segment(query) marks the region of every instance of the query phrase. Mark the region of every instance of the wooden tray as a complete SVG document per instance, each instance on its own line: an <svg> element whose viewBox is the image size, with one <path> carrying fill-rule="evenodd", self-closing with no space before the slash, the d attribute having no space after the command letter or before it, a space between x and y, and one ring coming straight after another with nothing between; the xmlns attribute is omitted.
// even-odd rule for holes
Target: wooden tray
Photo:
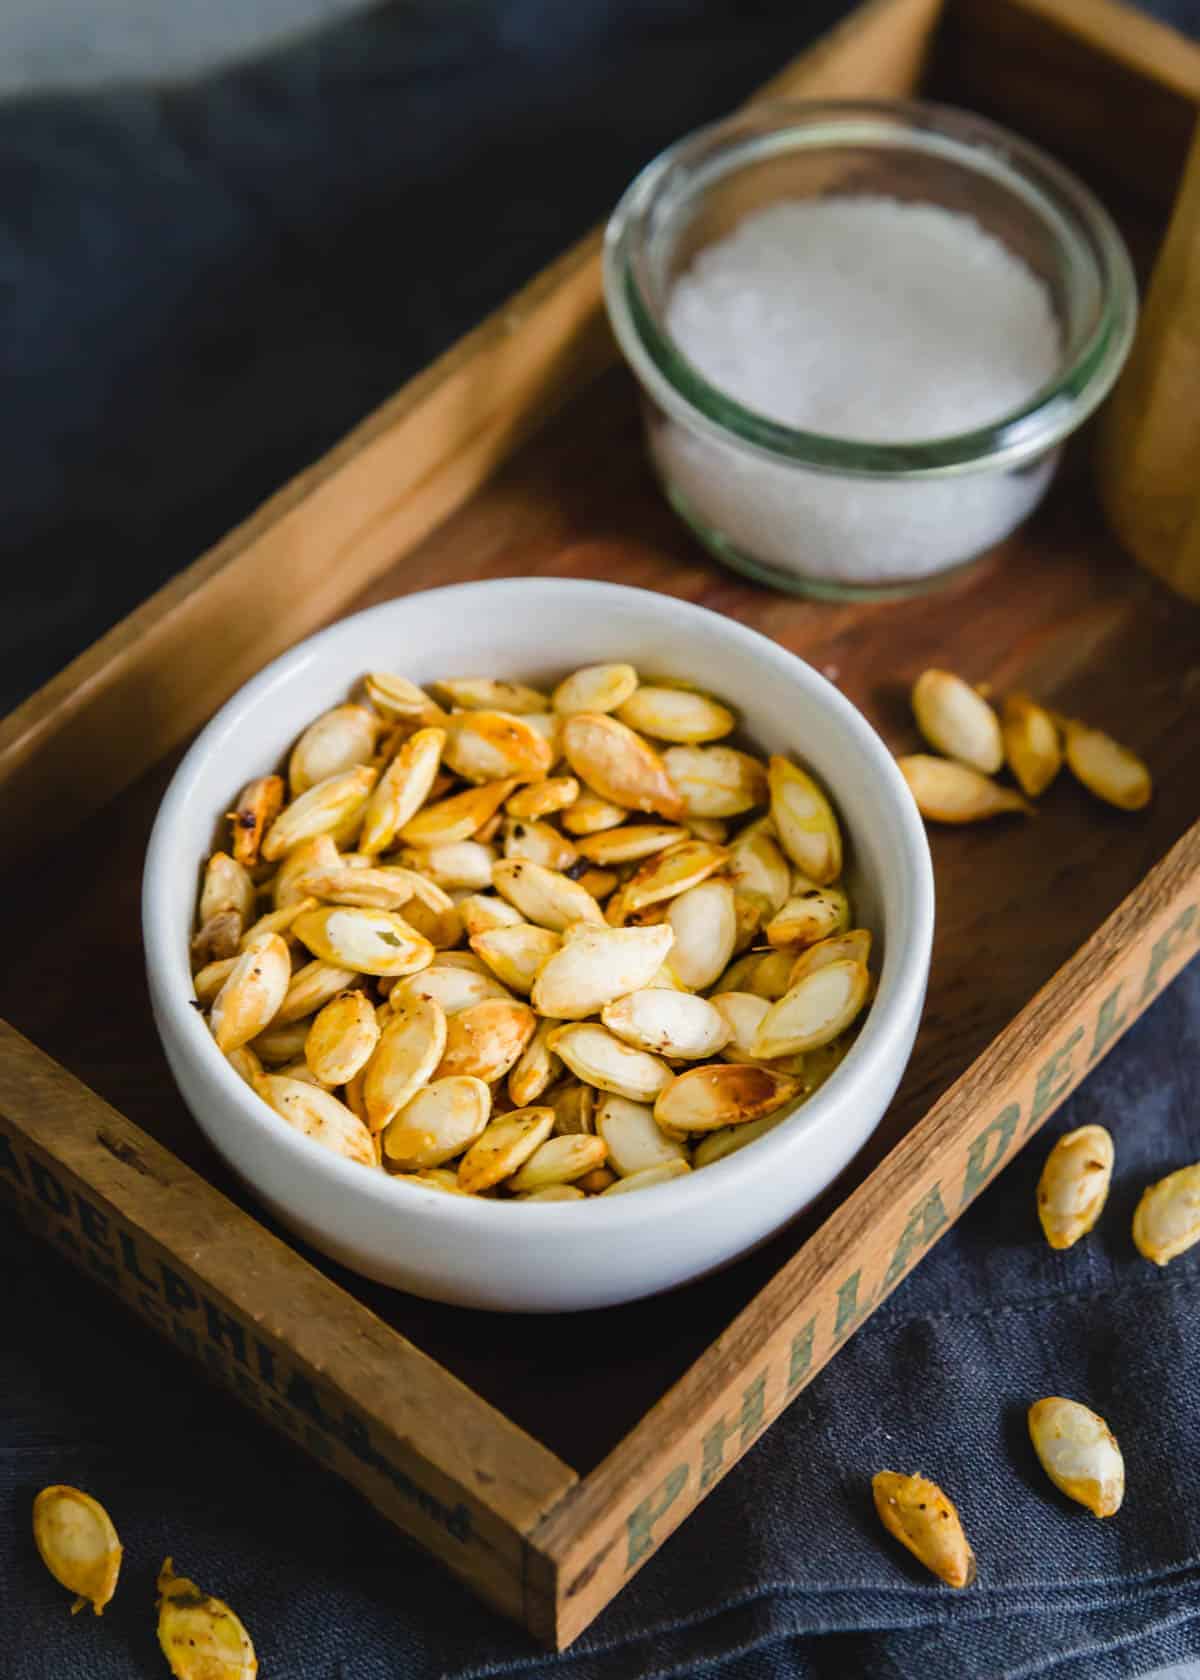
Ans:
<svg viewBox="0 0 1200 1680"><path fill-rule="evenodd" d="M602 322L596 236L574 249L221 544L87 652L0 727L6 858L30 851L5 896L0 1038L0 1182L25 1220L447 1564L478 1593L553 1646L574 1638L1032 1133L1192 953L1200 936L1200 730L1192 725L1197 618L1120 556L1095 515L1082 451L1038 517L967 582L915 602L831 608L780 597L715 568L664 507L643 459L635 397ZM1100 808L1063 779L1036 822L933 836L940 920L926 1020L900 1093L870 1146L826 1201L754 1257L669 1299L555 1321L502 1319L429 1304L361 1282L277 1235L207 1149L173 1089L151 1025L141 970L137 887L148 826L182 742L238 684L297 637L372 600L458 579L540 572L616 579L689 597L752 624L825 668L900 751L914 745L903 692L916 671L934 661L1085 713L1143 752L1157 778L1154 804L1133 817ZM771 92L887 96L922 88L1016 125L1080 168L1121 216L1138 254L1153 256L1200 98L1200 51L1155 23L1098 0L875 0L777 79ZM1111 113L1137 108L1136 136Z"/></svg>

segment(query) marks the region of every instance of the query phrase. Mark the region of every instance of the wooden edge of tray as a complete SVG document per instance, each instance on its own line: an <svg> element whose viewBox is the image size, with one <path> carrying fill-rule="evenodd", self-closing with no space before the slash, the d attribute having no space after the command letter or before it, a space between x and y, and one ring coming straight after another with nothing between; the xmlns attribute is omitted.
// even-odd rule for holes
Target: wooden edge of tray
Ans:
<svg viewBox="0 0 1200 1680"><path fill-rule="evenodd" d="M477 1593L545 1639L553 1637L551 1580L525 1539L541 1517L577 1479L573 1470L268 1231L5 1023L0 1021L0 1190L25 1222L283 1434L360 1490L391 1521L468 1582Z"/></svg>
<svg viewBox="0 0 1200 1680"><path fill-rule="evenodd" d="M601 301L601 230L594 231L541 273L213 548L143 603L0 723L0 777L9 818L0 831L0 863L29 848L52 815L84 820L205 722L226 698L275 656L338 614L371 582L471 495L514 450L616 357ZM943 0L871 0L766 84L763 94L888 95L912 90Z"/></svg>
<svg viewBox="0 0 1200 1680"><path fill-rule="evenodd" d="M1200 101L1200 44L1169 25L1118 0L967 0L968 15L983 9L1006 9L1015 14L1025 13L1051 26L1056 33L1072 38L1106 60L1116 62L1140 78L1177 93L1190 101Z"/></svg>
<svg viewBox="0 0 1200 1680"><path fill-rule="evenodd" d="M762 1433L1067 1096L1192 955L1200 942L1200 823L1191 829L904 1138L596 1469L569 1491L530 1537L558 1571L558 1643L570 1642Z"/></svg>

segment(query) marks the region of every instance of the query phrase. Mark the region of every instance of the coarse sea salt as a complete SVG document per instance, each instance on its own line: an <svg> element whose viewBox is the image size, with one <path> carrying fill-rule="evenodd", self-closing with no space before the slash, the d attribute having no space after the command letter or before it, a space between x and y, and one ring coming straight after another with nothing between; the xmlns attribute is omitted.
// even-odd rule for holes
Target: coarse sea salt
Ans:
<svg viewBox="0 0 1200 1680"><path fill-rule="evenodd" d="M1028 402L1059 370L1063 346L1048 291L1030 268L968 216L938 206L876 197L834 197L776 204L747 216L729 236L703 249L671 291L665 321L672 340L707 381L744 407L788 427L861 443L923 443L991 425ZM651 448L682 511L744 559L815 582L890 585L937 573L970 558L1006 536L1037 502L1054 468L1053 455L1015 470L986 467L941 478L902 480L819 472L699 433L661 415L651 429Z"/></svg>

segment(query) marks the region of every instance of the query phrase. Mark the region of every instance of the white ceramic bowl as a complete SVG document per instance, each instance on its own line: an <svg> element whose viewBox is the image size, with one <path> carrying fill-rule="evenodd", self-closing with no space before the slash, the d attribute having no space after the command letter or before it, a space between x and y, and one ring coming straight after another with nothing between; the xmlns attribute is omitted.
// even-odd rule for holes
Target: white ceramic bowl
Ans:
<svg viewBox="0 0 1200 1680"><path fill-rule="evenodd" d="M530 578L456 586L397 599L337 623L276 660L229 701L196 739L167 789L149 844L143 884L143 927L152 1006L169 1064L187 1105L212 1144L279 1219L318 1249L371 1278L432 1299L495 1310L552 1311L598 1307L653 1294L722 1266L768 1237L822 1192L861 1148L884 1113L909 1058L925 994L933 924L932 870L921 820L889 753L859 712L816 671L778 645L733 621L666 595L600 583ZM214 844L219 817L244 782L277 766L302 728L370 669L391 669L424 683L446 675L483 674L548 683L585 662L630 660L643 672L698 681L741 711L746 734L764 749L791 752L809 764L832 792L848 840L857 919L873 928L884 955L878 992L853 1049L825 1086L776 1131L691 1177L634 1194L575 1203L519 1204L457 1198L399 1183L336 1156L295 1132L247 1087L218 1050L192 1001L188 951L200 866Z"/></svg>

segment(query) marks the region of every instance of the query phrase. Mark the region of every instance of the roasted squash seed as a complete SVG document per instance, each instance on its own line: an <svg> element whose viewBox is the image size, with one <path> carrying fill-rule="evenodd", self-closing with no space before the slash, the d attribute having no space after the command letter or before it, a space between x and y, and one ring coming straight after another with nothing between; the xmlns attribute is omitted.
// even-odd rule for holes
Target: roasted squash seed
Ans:
<svg viewBox="0 0 1200 1680"><path fill-rule="evenodd" d="M1152 797L1152 784L1149 771L1136 755L1100 731L1069 720L1066 727L1065 757L1068 766L1078 781L1104 802L1128 811L1142 809Z"/></svg>
<svg viewBox="0 0 1200 1680"><path fill-rule="evenodd" d="M964 1588L974 1583L977 1573L976 1559L964 1533L957 1509L939 1486L923 1476L880 1471L871 1479L875 1508L886 1530L929 1570L951 1587Z"/></svg>
<svg viewBox="0 0 1200 1680"><path fill-rule="evenodd" d="M175 1574L171 1558L165 1559L158 1577L158 1640L175 1680L254 1680L259 1668L250 1635L232 1609L223 1601L202 1592L191 1580Z"/></svg>
<svg viewBox="0 0 1200 1680"><path fill-rule="evenodd" d="M1058 1138L1048 1156L1037 1187L1037 1212L1046 1240L1053 1249L1067 1249L1095 1226L1107 1198L1114 1164L1114 1147L1112 1137L1104 1127L1092 1123Z"/></svg>
<svg viewBox="0 0 1200 1680"><path fill-rule="evenodd" d="M1004 748L999 720L987 700L961 678L945 670L929 669L918 678L912 690L912 707L919 728L927 741L936 751L988 775L998 772L1004 761Z"/></svg>
<svg viewBox="0 0 1200 1680"><path fill-rule="evenodd" d="M976 770L950 760L917 753L896 761L922 815L929 820L960 824L984 820L1011 813L1030 814L1033 808L1021 794L1001 786Z"/></svg>
<svg viewBox="0 0 1200 1680"><path fill-rule="evenodd" d="M1141 1198L1133 1218L1133 1240L1140 1254L1162 1267L1200 1241L1200 1162L1180 1169L1147 1188Z"/></svg>
<svg viewBox="0 0 1200 1680"><path fill-rule="evenodd" d="M728 706L671 677L643 685L633 665L617 662L572 672L552 691L487 677L450 677L428 692L399 674L370 673L359 693L319 715L292 746L285 778L265 775L246 785L232 813L233 840L205 864L193 947L196 999L239 1078L295 1128L332 1151L427 1190L505 1199L577 1199L651 1184L717 1160L772 1130L839 1065L870 993L868 932L850 928L838 822L823 791L806 771L777 755L770 765L727 743L736 721Z"/></svg>
<svg viewBox="0 0 1200 1680"><path fill-rule="evenodd" d="M1062 748L1057 726L1049 713L1025 694L1014 693L1007 696L1003 704L1001 724L1005 757L1010 769L1025 794L1034 799L1045 791L1057 776L1062 764Z"/></svg>
<svg viewBox="0 0 1200 1680"><path fill-rule="evenodd" d="M689 1174L691 1169L686 1159L678 1159L645 1168L626 1177L622 1177L599 1191L600 1195L611 1195L652 1188Z"/></svg>
<svg viewBox="0 0 1200 1680"><path fill-rule="evenodd" d="M1125 1476L1123 1458L1116 1440L1104 1419L1081 1403L1061 1397L1047 1397L1032 1404L1028 1416L1028 1426L1035 1451L1048 1477L1062 1492L1101 1518L1115 1514L1123 1501Z"/></svg>
<svg viewBox="0 0 1200 1680"><path fill-rule="evenodd" d="M61 1585L77 1596L71 1608L73 1615L89 1603L95 1614L100 1616L116 1590L123 1550L114 1526L106 1510L93 1497L69 1485L52 1485L42 1489L33 1501L33 1532L37 1549L47 1569Z"/></svg>

